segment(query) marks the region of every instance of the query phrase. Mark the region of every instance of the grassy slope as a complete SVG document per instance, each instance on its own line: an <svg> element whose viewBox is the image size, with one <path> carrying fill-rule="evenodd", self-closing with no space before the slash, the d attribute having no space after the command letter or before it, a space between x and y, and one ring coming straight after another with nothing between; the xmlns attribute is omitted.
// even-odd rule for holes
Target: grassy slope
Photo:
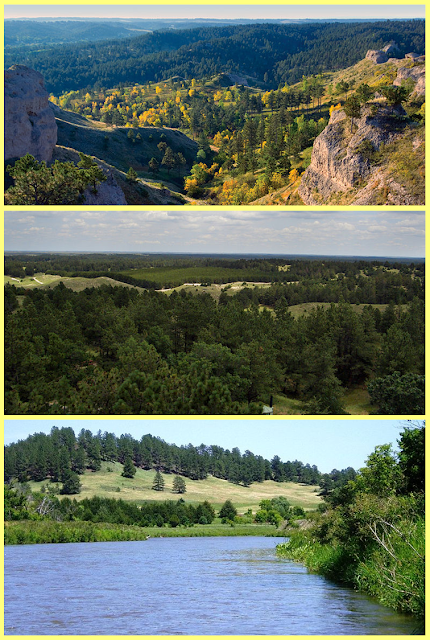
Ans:
<svg viewBox="0 0 430 640"><path fill-rule="evenodd" d="M147 500L176 500L182 497L188 502L198 503L207 500L218 510L227 499L232 501L240 513L245 513L249 507L255 513L261 500L268 499L278 496L284 496L294 505L301 506L306 509L315 509L321 501L314 487L290 483L277 483L273 481L266 481L262 483L255 483L249 487L239 486L217 478L209 477L205 480L195 481L185 478L187 491L182 496L171 492L174 474L162 474L165 481L165 491L157 492L151 489L155 472L138 469L134 479L123 478L121 475L123 467L120 463L109 463L103 462L101 471L96 473L87 471L81 478L82 488L81 493L74 497L79 500L97 495L102 497L119 498L129 501L140 502ZM32 490L37 490L44 482L40 483L30 482ZM107 468L113 469L110 473Z"/></svg>
<svg viewBox="0 0 430 640"><path fill-rule="evenodd" d="M31 289L36 288L53 288L61 282L67 287L75 291L81 291L90 287L98 287L103 285L122 286L130 288L142 289L133 285L120 282L108 277L85 278L83 277L63 277L56 275L39 273L32 277L25 277L20 280L9 276L4 276L4 283L13 285L19 288Z"/></svg>
<svg viewBox="0 0 430 640"><path fill-rule="evenodd" d="M180 191L183 185L183 175L188 173L195 159L198 148L197 143L178 131L166 128L142 127L133 131L134 136L139 132L142 139L140 143L131 143L126 136L130 130L124 127L113 127L98 121L88 119L70 111L60 110L57 106L55 113L58 130L58 138L57 145L96 157L125 175L130 167L134 168L147 191L149 202L131 191L127 194L127 183L121 184L121 174L114 174L126 194L128 204L147 204L152 202L158 204L169 203L163 191L165 187L174 192ZM157 147L162 135L165 142L175 153L181 151L188 163L182 170L179 176L177 169L169 173L161 166L162 154ZM158 174L148 173L148 163L154 155L160 163L160 170ZM160 180L164 187L160 188ZM171 202L172 205L180 202Z"/></svg>

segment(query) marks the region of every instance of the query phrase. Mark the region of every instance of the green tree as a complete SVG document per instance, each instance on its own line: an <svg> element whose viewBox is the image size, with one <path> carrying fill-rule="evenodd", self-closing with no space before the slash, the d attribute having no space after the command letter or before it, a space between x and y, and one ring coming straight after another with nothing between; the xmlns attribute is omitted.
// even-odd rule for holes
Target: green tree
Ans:
<svg viewBox="0 0 430 640"><path fill-rule="evenodd" d="M170 173L170 171L176 164L176 160L175 155L170 147L166 147L165 154L162 160L161 164L165 166L167 169L168 173Z"/></svg>
<svg viewBox="0 0 430 640"><path fill-rule="evenodd" d="M133 183L137 181L138 176L136 172L133 168L134 167L130 167L126 175L126 177L127 181Z"/></svg>
<svg viewBox="0 0 430 640"><path fill-rule="evenodd" d="M154 173L157 173L159 170L159 163L155 157L152 157L149 162L149 166L150 170Z"/></svg>
<svg viewBox="0 0 430 640"><path fill-rule="evenodd" d="M398 442L400 450L399 457L399 465L403 475L403 483L402 492L407 493L424 493L425 487L425 422L411 421L404 429Z"/></svg>
<svg viewBox="0 0 430 640"><path fill-rule="evenodd" d="M368 84L363 83L356 89L356 94L359 99L361 104L366 104L374 95L374 91L370 88Z"/></svg>
<svg viewBox="0 0 430 640"><path fill-rule="evenodd" d="M14 180L14 185L5 192L5 203L9 205L21 205L80 204L83 199L83 193L90 180L87 174L70 162L61 163L57 159L51 167L47 167L46 162L39 163L33 156L27 154L16 162L14 166L8 165L6 170Z"/></svg>
<svg viewBox="0 0 430 640"><path fill-rule="evenodd" d="M237 514L237 511L230 500L226 500L222 506L219 515L223 522L229 521L233 521Z"/></svg>
<svg viewBox="0 0 430 640"><path fill-rule="evenodd" d="M184 478L177 476L176 475L173 481L173 492L176 493L182 494L186 492L186 484Z"/></svg>
<svg viewBox="0 0 430 640"><path fill-rule="evenodd" d="M365 467L361 469L361 473L357 478L356 482L360 488L360 490L364 490L381 497L387 497L396 493L401 477L399 468L396 458L393 453L391 445L385 444L376 447L373 453L369 455Z"/></svg>
<svg viewBox="0 0 430 640"><path fill-rule="evenodd" d="M97 192L97 185L102 182L106 181L106 177L102 169L98 165L91 157L79 152L80 161L77 163L78 168L82 170L84 175L84 180L89 182L86 184L91 184L93 189L93 193L96 194Z"/></svg>
<svg viewBox="0 0 430 640"><path fill-rule="evenodd" d="M159 470L157 470L156 474L155 474L153 482L152 489L156 491L164 491L165 482L163 477Z"/></svg>
<svg viewBox="0 0 430 640"><path fill-rule="evenodd" d="M406 87L390 85L386 85L379 88L380 91L385 98L389 106L394 106L401 105L401 103L406 101L409 95L410 91Z"/></svg>
<svg viewBox="0 0 430 640"><path fill-rule="evenodd" d="M352 134L353 122L354 118L359 118L361 115L361 105L360 100L357 95L353 95L345 101L343 107L344 111L347 116L351 119L351 128L350 130Z"/></svg>
<svg viewBox="0 0 430 640"><path fill-rule="evenodd" d="M408 373L402 375L397 371L392 374L376 378L368 383L368 390L371 402L379 407L377 414L388 415L424 415L425 411L425 379L423 375Z"/></svg>
<svg viewBox="0 0 430 640"><path fill-rule="evenodd" d="M127 456L124 461L122 476L126 478L133 478L136 473L136 468L133 463L131 456Z"/></svg>
<svg viewBox="0 0 430 640"><path fill-rule="evenodd" d="M61 494L65 495L69 495L76 494L80 493L81 487L81 483L78 475L70 469L65 469L62 474L62 481L63 485L61 490Z"/></svg>

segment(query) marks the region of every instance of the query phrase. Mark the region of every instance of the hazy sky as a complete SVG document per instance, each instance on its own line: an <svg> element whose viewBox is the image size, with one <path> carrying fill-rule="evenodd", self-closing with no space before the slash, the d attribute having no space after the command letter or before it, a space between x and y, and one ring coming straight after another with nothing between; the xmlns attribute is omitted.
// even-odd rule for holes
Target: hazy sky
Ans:
<svg viewBox="0 0 430 640"><path fill-rule="evenodd" d="M424 257L424 211L286 211L205 209L179 207L173 210L158 209L139 211L88 211L83 208L79 211L5 212L5 251L98 251L228 253L291 253L296 254Z"/></svg>
<svg viewBox="0 0 430 640"><path fill-rule="evenodd" d="M160 437L167 442L182 445L216 444L230 450L238 446L242 454L247 450L270 460L276 453L284 461L297 459L304 463L314 464L323 472L328 472L335 468L340 469L350 466L356 469L362 467L377 445L391 443L397 448L396 442L406 421L383 419L374 420L370 419L286 420L276 421L269 418L247 419L153 419L97 419L87 420L78 418L72 419L54 417L48 420L5 420L5 444L24 439L30 434L42 432L49 433L52 427L72 427L77 434L82 429L87 429L96 434L98 430L112 432L118 436L128 433L137 439L148 433Z"/></svg>
<svg viewBox="0 0 430 640"><path fill-rule="evenodd" d="M227 6L214 3L208 4L183 5L179 3L165 3L161 2L155 5L145 5L141 3L134 5L119 5L102 3L102 11L99 5L75 5L71 4L55 5L15 5L5 4L5 18L40 17L117 17L126 18L130 17L153 18L236 18L259 19L304 18L379 18L383 19L392 18L424 18L425 14L424 4L419 5L403 5L389 4L389 12L386 5L381 4L351 5L330 5L306 3L304 2L299 5L277 4L279 5L253 4L245 3Z"/></svg>

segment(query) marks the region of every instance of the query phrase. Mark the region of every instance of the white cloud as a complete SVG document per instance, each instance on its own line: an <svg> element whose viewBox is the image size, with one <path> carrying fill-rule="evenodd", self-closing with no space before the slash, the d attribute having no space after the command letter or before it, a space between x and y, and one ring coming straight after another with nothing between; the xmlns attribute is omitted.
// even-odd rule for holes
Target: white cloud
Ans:
<svg viewBox="0 0 430 640"><path fill-rule="evenodd" d="M21 218L17 220L18 222L23 224L32 223L35 221L35 217L33 216L28 216L25 218Z"/></svg>

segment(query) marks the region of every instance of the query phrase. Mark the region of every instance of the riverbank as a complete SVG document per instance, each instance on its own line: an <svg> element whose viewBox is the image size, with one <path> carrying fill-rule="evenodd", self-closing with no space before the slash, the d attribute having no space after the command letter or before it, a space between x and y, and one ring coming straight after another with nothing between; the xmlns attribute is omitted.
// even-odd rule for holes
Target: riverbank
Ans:
<svg viewBox="0 0 430 640"><path fill-rule="evenodd" d="M404 613L412 614L418 618L418 628L422 626L425 612L424 533L424 520L416 522L408 532L408 536L398 530L399 534L396 538L383 540L379 548L371 548L360 557L345 546L334 541L330 543L322 543L314 538L312 529L292 532L289 540L277 546L277 555L303 563L312 573L316 573L374 597L383 605Z"/></svg>
<svg viewBox="0 0 430 640"><path fill-rule="evenodd" d="M44 520L40 521L11 521L5 522L4 535L4 545L88 542L123 541L132 541L145 540L149 537L207 537L230 536L266 536L285 537L285 532L279 530L272 525L258 524L238 524L233 526L220 524L206 525L196 525L189 527L144 527L129 525L120 525L105 523L95 523L86 521L56 522Z"/></svg>

